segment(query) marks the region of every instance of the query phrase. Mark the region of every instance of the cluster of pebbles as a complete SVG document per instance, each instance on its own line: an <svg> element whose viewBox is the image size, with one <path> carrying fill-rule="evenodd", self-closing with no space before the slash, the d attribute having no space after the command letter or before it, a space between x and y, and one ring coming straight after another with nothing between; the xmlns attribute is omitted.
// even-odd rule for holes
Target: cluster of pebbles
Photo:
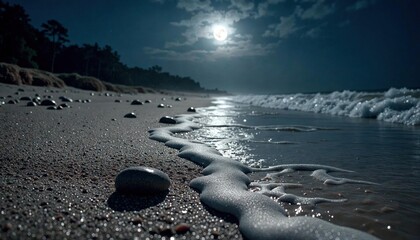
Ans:
<svg viewBox="0 0 420 240"><path fill-rule="evenodd" d="M0 239L242 239L236 221L233 217L213 211L202 205L198 193L189 188L189 182L201 174L201 168L190 162L177 157L173 150L149 139L147 132L150 128L161 126L159 119L163 113L152 104L160 101L173 104L173 108L165 108L165 114L171 115L184 112L188 108L186 99L160 95L121 95L117 93L94 93L70 89L65 90L25 87L21 91L18 86L0 85L0 110L0 138L0 163L2 167L0 174ZM131 166L146 166L164 172L170 180L167 190L148 195L136 194L129 194L117 190L115 185L117 176ZM137 113L137 121L108 121L133 110ZM150 99L150 103L138 108L130 104L139 96ZM58 106L66 104L72 107L57 114L44 109ZM196 106L203 106L210 101L192 98ZM41 104L44 99L57 104L49 106ZM26 107L27 102L34 102L37 107ZM173 123L173 118L168 116L164 122ZM161 187L166 188L164 178ZM9 104L9 99L15 102ZM127 104L114 104L118 102Z"/></svg>

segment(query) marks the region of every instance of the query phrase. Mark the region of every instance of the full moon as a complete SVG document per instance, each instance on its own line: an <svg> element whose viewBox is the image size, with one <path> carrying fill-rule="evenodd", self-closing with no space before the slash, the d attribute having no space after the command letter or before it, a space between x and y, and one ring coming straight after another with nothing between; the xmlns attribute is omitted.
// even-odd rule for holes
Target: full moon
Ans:
<svg viewBox="0 0 420 240"><path fill-rule="evenodd" d="M213 35L216 40L221 41L225 40L227 37L228 33L226 28L222 26L218 25L219 26L214 26L213 29Z"/></svg>

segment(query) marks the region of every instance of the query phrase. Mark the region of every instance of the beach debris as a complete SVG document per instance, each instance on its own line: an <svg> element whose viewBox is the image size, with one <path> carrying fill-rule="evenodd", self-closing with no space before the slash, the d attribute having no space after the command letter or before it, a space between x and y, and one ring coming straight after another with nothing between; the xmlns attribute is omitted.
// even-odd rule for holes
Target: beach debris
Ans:
<svg viewBox="0 0 420 240"><path fill-rule="evenodd" d="M161 118L160 117L159 123L175 124L176 124L176 121L173 117L169 116L165 116Z"/></svg>
<svg viewBox="0 0 420 240"><path fill-rule="evenodd" d="M133 166L125 169L118 174L115 181L115 187L117 192L126 194L139 195L151 195L167 191L170 185L170 179L167 174L157 169L149 167L141 166Z"/></svg>
<svg viewBox="0 0 420 240"><path fill-rule="evenodd" d="M145 103L152 103L152 101L150 100L145 100Z"/></svg>
<svg viewBox="0 0 420 240"><path fill-rule="evenodd" d="M133 112L129 113L128 113L123 116L126 118L136 118L137 117L135 113Z"/></svg>
<svg viewBox="0 0 420 240"><path fill-rule="evenodd" d="M70 98L64 96L60 96L59 99L64 102L72 102L74 101Z"/></svg>
<svg viewBox="0 0 420 240"><path fill-rule="evenodd" d="M189 112L196 112L196 109L194 107L190 107L186 110Z"/></svg>
<svg viewBox="0 0 420 240"><path fill-rule="evenodd" d="M160 104L156 107L161 108L165 108L165 105L164 104Z"/></svg>
<svg viewBox="0 0 420 240"><path fill-rule="evenodd" d="M144 103L139 100L133 100L131 103L131 105L144 105L142 104Z"/></svg>
<svg viewBox="0 0 420 240"><path fill-rule="evenodd" d="M42 101L40 105L45 106L55 106L57 105L55 101L50 99L46 99L42 100Z"/></svg>

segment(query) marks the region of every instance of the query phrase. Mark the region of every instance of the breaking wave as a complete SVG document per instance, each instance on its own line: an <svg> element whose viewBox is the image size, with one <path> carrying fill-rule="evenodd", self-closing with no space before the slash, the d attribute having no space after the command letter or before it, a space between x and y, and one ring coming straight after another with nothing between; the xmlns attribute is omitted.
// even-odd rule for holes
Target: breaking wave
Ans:
<svg viewBox="0 0 420 240"><path fill-rule="evenodd" d="M264 107L281 109L286 110L295 110L359 118L370 118L388 122L416 126L420 125L420 89L413 90L404 88L400 89L392 88L385 92L374 92L338 91L327 94L315 93L317 94L298 94L276 95L241 95L232 97L233 101Z"/></svg>

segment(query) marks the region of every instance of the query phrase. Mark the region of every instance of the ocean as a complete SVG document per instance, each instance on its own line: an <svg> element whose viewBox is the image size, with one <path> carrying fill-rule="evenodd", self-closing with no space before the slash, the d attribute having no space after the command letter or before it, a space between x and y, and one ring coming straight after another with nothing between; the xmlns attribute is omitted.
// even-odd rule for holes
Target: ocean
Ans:
<svg viewBox="0 0 420 240"><path fill-rule="evenodd" d="M310 218L318 218L334 224L360 230L382 239L417 239L420 234L420 147L420 90L400 89L391 89L384 92L355 92L347 91L324 94L254 95L243 95L215 98L213 107L198 109L200 117L192 120L202 127L190 132L177 133L178 138L188 139L192 142L201 142L218 151L222 156L239 162L256 170L248 174L252 181L249 191L263 193L266 188L259 183L292 183L284 188L267 194L284 209L289 217L304 216ZM321 165L322 170L306 169L296 165L311 164ZM299 201L284 201L286 193L301 197ZM266 169L277 165L283 165L282 172ZM328 170L328 167L348 170L348 172ZM318 198L316 203L311 201ZM284 165L291 164L290 168Z"/></svg>

